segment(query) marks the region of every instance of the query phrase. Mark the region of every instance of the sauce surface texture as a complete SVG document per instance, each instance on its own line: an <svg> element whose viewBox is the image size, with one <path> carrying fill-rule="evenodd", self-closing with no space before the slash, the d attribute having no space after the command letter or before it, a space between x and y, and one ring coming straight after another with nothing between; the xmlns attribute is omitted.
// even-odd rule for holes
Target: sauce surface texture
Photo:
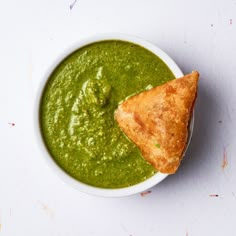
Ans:
<svg viewBox="0 0 236 236"><path fill-rule="evenodd" d="M146 49L138 45L123 41L101 41L81 48L70 55L60 63L51 75L44 90L41 102L40 113L40 121L43 138L49 152L55 161L63 170L76 179L90 185L105 188L120 188L130 186L142 182L156 173L153 167L144 160L139 150L122 132L114 119L114 112L120 102L130 96L164 83L175 78L173 74L162 60Z"/></svg>

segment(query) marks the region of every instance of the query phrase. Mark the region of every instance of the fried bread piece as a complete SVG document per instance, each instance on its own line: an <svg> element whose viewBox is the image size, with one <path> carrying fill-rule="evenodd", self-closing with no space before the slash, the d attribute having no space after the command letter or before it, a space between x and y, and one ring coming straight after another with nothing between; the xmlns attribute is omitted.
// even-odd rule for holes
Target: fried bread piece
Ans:
<svg viewBox="0 0 236 236"><path fill-rule="evenodd" d="M188 128L192 113L194 104L196 98L199 74L195 70L192 73L181 78L170 81L164 84L143 92L137 95L131 97L118 106L118 108L115 112L115 117L120 127L130 140L136 144L140 150L144 158L156 168L159 172L171 174L175 173L179 166L183 156L186 146L189 133Z"/></svg>

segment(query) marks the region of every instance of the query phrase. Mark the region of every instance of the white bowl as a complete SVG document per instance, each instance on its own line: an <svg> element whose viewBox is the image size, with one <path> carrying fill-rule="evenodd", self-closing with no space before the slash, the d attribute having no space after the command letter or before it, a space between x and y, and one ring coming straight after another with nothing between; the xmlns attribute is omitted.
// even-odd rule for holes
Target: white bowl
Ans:
<svg viewBox="0 0 236 236"><path fill-rule="evenodd" d="M132 186L118 189L109 189L94 187L83 183L73 178L60 168L54 160L50 155L44 143L41 132L39 119L41 118L39 113L41 97L46 83L51 74L61 61L73 52L82 47L91 43L106 40L122 40L137 44L147 49L155 54L165 62L176 78L183 76L183 73L173 60L164 52L156 46L151 43L139 38L133 36L121 34L112 33L110 34L104 34L92 37L82 40L65 51L59 56L55 60L49 68L42 81L39 87L36 97L34 116L35 130L38 146L41 151L43 158L45 158L47 162L52 169L62 180L80 191L90 194L98 196L107 197L117 197L126 196L142 192L150 188L159 183L169 175L166 174L157 173L143 182ZM189 143L192 134L193 126L193 117L190 126L190 133L188 143Z"/></svg>

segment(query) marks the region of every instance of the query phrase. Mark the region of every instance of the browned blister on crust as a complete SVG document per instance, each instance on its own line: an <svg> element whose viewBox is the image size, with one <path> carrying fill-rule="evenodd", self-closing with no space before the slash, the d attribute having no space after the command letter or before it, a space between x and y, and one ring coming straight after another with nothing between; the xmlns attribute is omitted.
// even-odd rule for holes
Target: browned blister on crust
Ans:
<svg viewBox="0 0 236 236"><path fill-rule="evenodd" d="M189 133L188 128L197 92L197 89L199 74L195 71L190 74L178 79L173 80L162 85L134 96L123 102L118 108L115 113L115 117L120 127L130 140L132 140L139 148L144 158L156 168L159 172L171 174L175 173L179 166L186 146Z"/></svg>

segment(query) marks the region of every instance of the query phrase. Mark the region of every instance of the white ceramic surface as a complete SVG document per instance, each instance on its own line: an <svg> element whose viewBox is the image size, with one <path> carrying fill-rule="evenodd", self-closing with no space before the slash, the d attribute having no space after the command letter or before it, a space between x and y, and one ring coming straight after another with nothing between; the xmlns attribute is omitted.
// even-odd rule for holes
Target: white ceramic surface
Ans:
<svg viewBox="0 0 236 236"><path fill-rule="evenodd" d="M179 68L173 60L164 52L156 46L140 38L129 35L113 33L108 34L103 34L94 36L80 41L79 43L75 44L67 50L64 51L55 61L49 69L43 79L39 88L38 93L36 97L35 110L35 132L38 142L38 146L42 152L42 156L46 159L51 168L58 174L62 180L79 190L87 193L99 196L108 197L117 197L126 196L138 193L146 190L152 187L160 182L169 175L166 174L158 173L146 180L138 184L128 187L117 189L107 189L95 187L82 183L75 179L70 176L60 168L52 158L46 149L41 135L39 123L39 115L40 99L46 82L50 75L58 64L66 57L76 50L88 44L100 41L107 40L122 40L132 42L142 46L151 51L163 60L177 78L182 76L183 74ZM193 118L190 127L190 138L192 134L193 124Z"/></svg>

